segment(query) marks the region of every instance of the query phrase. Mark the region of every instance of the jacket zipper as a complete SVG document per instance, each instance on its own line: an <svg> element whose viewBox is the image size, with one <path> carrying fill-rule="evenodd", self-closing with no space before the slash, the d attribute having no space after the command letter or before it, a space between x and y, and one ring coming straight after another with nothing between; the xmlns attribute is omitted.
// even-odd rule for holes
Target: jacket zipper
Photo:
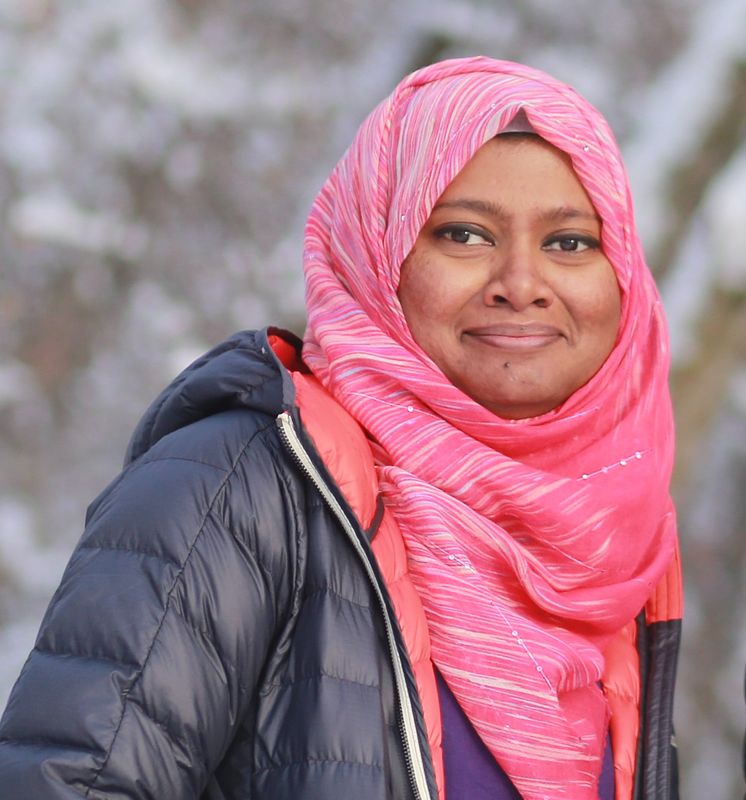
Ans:
<svg viewBox="0 0 746 800"><path fill-rule="evenodd" d="M422 754L416 729L411 700L405 679L401 656L395 640L393 624L386 605L382 589L374 572L369 558L359 541L353 525L322 476L313 464L298 435L289 412L282 412L276 417L281 439L300 468L314 485L343 528L363 564L367 575L375 591L383 615L390 657L393 666L400 711L400 730L406 763L415 800L432 800L427 784Z"/></svg>

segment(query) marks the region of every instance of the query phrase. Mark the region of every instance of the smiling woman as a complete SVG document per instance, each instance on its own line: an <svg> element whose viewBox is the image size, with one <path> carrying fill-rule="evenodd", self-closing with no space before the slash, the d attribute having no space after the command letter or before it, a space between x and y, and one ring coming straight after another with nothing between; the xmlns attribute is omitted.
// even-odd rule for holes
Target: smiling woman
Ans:
<svg viewBox="0 0 746 800"><path fill-rule="evenodd" d="M413 338L452 383L482 405L507 420L538 416L556 408L595 374L611 352L618 331L620 315L620 292L613 269L600 248L601 222L565 154L539 138L506 134L486 142L440 197L402 267L398 296Z"/></svg>
<svg viewBox="0 0 746 800"><path fill-rule="evenodd" d="M600 114L568 87L528 67L478 58L443 62L409 76L372 112L316 200L307 226L305 261L309 323L303 353L311 370L366 431L376 461L379 490L402 535L410 576L426 617L431 659L438 675L435 721L427 715L432 694L427 668L419 678L437 781L448 797L671 800L677 794L670 707L681 611L675 521L668 490L673 452L666 329L659 298L637 238L627 181L613 135Z"/></svg>
<svg viewBox="0 0 746 800"><path fill-rule="evenodd" d="M3 800L94 798L209 800L673 800L677 795L672 700L681 609L675 518L668 490L673 454L666 329L657 292L636 235L626 178L614 140L603 118L570 88L535 69L474 57L435 64L409 76L371 113L312 204L303 253L309 322L304 341L276 329L240 333L195 362L157 398L132 437L125 470L89 509L87 524L0 723L0 778Z"/></svg>

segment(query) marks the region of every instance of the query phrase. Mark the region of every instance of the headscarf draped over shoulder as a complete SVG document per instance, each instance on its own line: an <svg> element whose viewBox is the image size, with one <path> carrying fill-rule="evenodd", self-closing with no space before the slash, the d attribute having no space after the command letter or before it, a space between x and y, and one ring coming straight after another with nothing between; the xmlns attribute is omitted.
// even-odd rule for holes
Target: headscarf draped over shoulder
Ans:
<svg viewBox="0 0 746 800"><path fill-rule="evenodd" d="M608 712L600 687L604 645L639 612L671 562L676 548L675 518L668 491L673 457L673 427L667 379L669 361L667 333L658 294L645 261L635 227L628 183L615 139L603 117L571 88L533 68L480 57L440 62L411 74L371 113L316 198L306 228L304 260L308 318L303 358L322 383L371 435L382 492L399 524L407 547L409 567L428 616L434 660L485 743L525 798L595 799ZM598 373L558 408L537 417L513 421L497 417L454 386L414 342L397 297L400 268L442 192L484 143L505 129L520 111L536 133L567 154L602 221L602 247L615 272L622 293L622 314L616 345Z"/></svg>

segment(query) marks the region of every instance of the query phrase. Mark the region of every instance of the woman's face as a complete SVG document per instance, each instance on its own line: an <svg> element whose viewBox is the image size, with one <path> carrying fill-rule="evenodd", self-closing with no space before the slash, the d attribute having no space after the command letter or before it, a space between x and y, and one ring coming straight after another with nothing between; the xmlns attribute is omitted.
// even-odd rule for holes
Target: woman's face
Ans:
<svg viewBox="0 0 746 800"><path fill-rule="evenodd" d="M504 136L487 141L442 194L402 267L398 297L413 337L453 384L494 413L509 420L537 416L557 407L596 373L613 348L620 321L620 291L612 268L600 248L601 222L565 154L538 137Z"/></svg>

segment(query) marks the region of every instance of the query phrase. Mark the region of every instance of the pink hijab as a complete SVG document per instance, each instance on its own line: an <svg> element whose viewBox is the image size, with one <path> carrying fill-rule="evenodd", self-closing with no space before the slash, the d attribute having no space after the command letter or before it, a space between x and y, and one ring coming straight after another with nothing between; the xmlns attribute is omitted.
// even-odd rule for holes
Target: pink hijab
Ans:
<svg viewBox="0 0 746 800"><path fill-rule="evenodd" d="M660 301L636 235L628 183L614 138L602 116L573 90L539 71L517 64L480 57L440 62L409 75L369 116L315 200L306 229L305 252L308 322L303 356L315 375L371 435L381 490L403 533L411 574L427 612L434 661L485 743L525 798L596 798L609 710L601 688L605 644L640 611L672 559L676 544L675 519L668 491L673 455L673 427L667 382L668 342ZM538 417L511 422L494 415L454 387L412 339L397 296L400 268L439 196L481 146L505 128L521 109L537 134L567 154L602 220L602 248L614 268L622 291L622 316L617 344L599 372L557 409Z"/></svg>

